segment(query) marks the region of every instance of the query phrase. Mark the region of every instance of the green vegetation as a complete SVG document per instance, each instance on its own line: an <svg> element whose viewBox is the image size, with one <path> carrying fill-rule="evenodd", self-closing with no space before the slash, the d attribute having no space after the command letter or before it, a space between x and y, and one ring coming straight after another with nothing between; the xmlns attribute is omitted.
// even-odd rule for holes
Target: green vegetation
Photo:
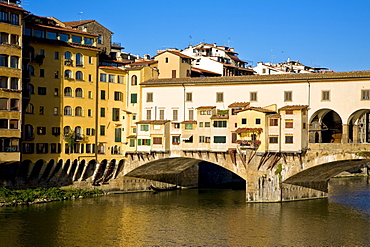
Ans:
<svg viewBox="0 0 370 247"><path fill-rule="evenodd" d="M17 204L27 204L31 203L38 202L59 201L74 198L85 197L104 194L102 190L95 189L95 190L68 189L52 188L40 188L34 189L16 190L12 190L5 188L0 188L0 204L16 205Z"/></svg>
<svg viewBox="0 0 370 247"><path fill-rule="evenodd" d="M281 173L282 171L282 165L283 164L279 163L276 170L275 169L275 174L277 174L280 180L282 177Z"/></svg>

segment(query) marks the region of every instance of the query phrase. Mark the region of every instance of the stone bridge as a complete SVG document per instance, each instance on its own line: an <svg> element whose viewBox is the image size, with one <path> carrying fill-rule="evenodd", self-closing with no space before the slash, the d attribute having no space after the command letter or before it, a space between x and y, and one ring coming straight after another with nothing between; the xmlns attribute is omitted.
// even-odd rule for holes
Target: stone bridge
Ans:
<svg viewBox="0 0 370 247"><path fill-rule="evenodd" d="M303 153L259 153L254 149L231 149L225 152L216 152L201 150L185 150L174 152L130 153L118 160L103 160L99 162L95 159L87 160L47 161L40 160L35 163L29 162L1 164L0 169L0 185L12 188L17 188L61 186L69 186L81 188L92 188L97 185L104 190L119 190L124 191L145 190L152 184L159 186L169 186L175 184L184 187L198 187L204 174L211 178L219 184L226 182L234 181L236 177L245 184L246 192L246 201L251 202L275 202L326 197L328 192L328 181L334 176L344 171L363 168L369 173L370 149L370 144L317 143L309 145L309 149ZM214 167L204 172L203 167Z"/></svg>

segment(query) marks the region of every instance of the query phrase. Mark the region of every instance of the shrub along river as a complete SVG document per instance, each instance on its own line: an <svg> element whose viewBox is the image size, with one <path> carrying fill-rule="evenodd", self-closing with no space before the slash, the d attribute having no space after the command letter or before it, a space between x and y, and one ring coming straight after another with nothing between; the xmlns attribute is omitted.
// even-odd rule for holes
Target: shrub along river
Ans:
<svg viewBox="0 0 370 247"><path fill-rule="evenodd" d="M369 177L335 178L330 181L329 197L324 199L279 203L245 203L245 190L190 189L155 193L151 192L121 194L24 206L0 208L0 246L145 246L309 246L368 246L370 242L370 192Z"/></svg>

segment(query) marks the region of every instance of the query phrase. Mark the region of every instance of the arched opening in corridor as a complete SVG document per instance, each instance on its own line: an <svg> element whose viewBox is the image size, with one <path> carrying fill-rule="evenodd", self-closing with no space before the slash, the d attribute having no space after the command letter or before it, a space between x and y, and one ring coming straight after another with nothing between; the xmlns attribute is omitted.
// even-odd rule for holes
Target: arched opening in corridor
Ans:
<svg viewBox="0 0 370 247"><path fill-rule="evenodd" d="M348 124L348 142L351 143L370 143L370 110L368 109L360 109L355 112L349 117Z"/></svg>
<svg viewBox="0 0 370 247"><path fill-rule="evenodd" d="M313 114L310 123L309 135L309 139L310 143L341 143L342 135L343 131L342 126L342 120L338 113L330 109L322 109Z"/></svg>

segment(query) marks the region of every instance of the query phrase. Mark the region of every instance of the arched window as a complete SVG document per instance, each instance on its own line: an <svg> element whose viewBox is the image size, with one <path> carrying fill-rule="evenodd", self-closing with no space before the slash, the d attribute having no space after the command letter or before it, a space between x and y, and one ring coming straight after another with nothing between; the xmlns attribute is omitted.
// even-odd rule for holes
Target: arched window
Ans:
<svg viewBox="0 0 370 247"><path fill-rule="evenodd" d="M82 98L83 96L83 92L82 88L77 88L75 91L75 97L77 97Z"/></svg>
<svg viewBox="0 0 370 247"><path fill-rule="evenodd" d="M33 84L28 84L28 88L29 94L34 94L34 88Z"/></svg>
<svg viewBox="0 0 370 247"><path fill-rule="evenodd" d="M34 108L33 104L29 103L27 106L25 113L28 114L34 114Z"/></svg>
<svg viewBox="0 0 370 247"><path fill-rule="evenodd" d="M8 88L8 77L2 76L0 76L0 88Z"/></svg>
<svg viewBox="0 0 370 247"><path fill-rule="evenodd" d="M34 69L34 67L30 65L28 66L28 70L30 74L30 76L35 76Z"/></svg>
<svg viewBox="0 0 370 247"><path fill-rule="evenodd" d="M71 130L72 130L70 126L65 126L63 129L64 133L63 131L64 135L65 135L71 132Z"/></svg>
<svg viewBox="0 0 370 247"><path fill-rule="evenodd" d="M26 125L25 126L25 138L26 140L30 140L33 139L34 136L33 131L33 126L28 124Z"/></svg>
<svg viewBox="0 0 370 247"><path fill-rule="evenodd" d="M83 138L82 132L82 128L80 126L76 126L78 127L75 127L75 137L76 141L81 141Z"/></svg>
<svg viewBox="0 0 370 247"><path fill-rule="evenodd" d="M98 149L98 154L105 154L105 147L103 143L99 143L97 147Z"/></svg>
<svg viewBox="0 0 370 247"><path fill-rule="evenodd" d="M66 87L64 90L64 96L68 97L72 97L72 89L70 87Z"/></svg>
<svg viewBox="0 0 370 247"><path fill-rule="evenodd" d="M82 107L79 106L75 108L75 116L82 116L82 110L83 112Z"/></svg>
<svg viewBox="0 0 370 247"><path fill-rule="evenodd" d="M79 53L77 53L76 56L76 66L81 67L83 66L83 55Z"/></svg>
<svg viewBox="0 0 370 247"><path fill-rule="evenodd" d="M76 80L78 80L82 81L83 79L83 73L81 71L77 71L76 74Z"/></svg>
<svg viewBox="0 0 370 247"><path fill-rule="evenodd" d="M8 105L9 99L7 98L0 98L0 110L8 110L9 106Z"/></svg>
<svg viewBox="0 0 370 247"><path fill-rule="evenodd" d="M71 79L72 77L72 71L70 70L65 70L65 71L64 75L66 79Z"/></svg>
<svg viewBox="0 0 370 247"><path fill-rule="evenodd" d="M67 116L72 116L72 108L70 106L66 106L65 108L64 106L64 115Z"/></svg>
<svg viewBox="0 0 370 247"><path fill-rule="evenodd" d="M135 75L134 74L131 78L131 85L137 85L137 76Z"/></svg>
<svg viewBox="0 0 370 247"><path fill-rule="evenodd" d="M71 52L67 51L64 53L64 59L71 59L72 57L72 56Z"/></svg>
<svg viewBox="0 0 370 247"><path fill-rule="evenodd" d="M121 148L117 145L116 145L112 147L111 150L111 154L121 154Z"/></svg>

